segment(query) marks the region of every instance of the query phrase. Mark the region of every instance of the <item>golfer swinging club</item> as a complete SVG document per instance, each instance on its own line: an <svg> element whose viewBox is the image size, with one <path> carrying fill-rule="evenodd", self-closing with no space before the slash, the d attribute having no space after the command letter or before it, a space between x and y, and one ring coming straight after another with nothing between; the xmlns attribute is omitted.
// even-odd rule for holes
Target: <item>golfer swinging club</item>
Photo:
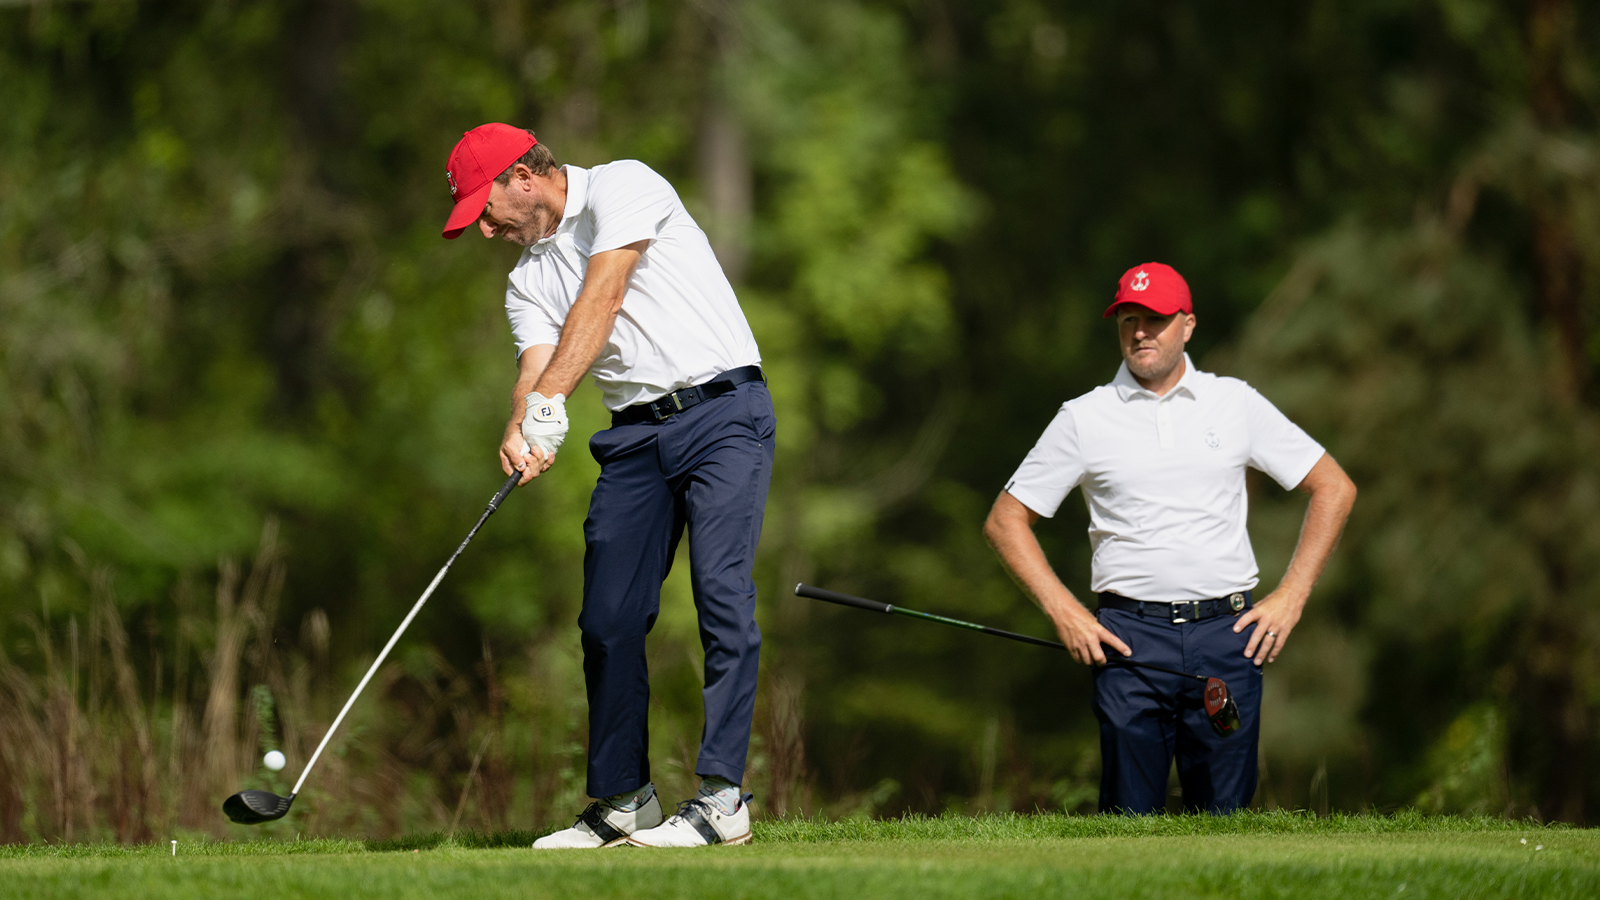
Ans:
<svg viewBox="0 0 1600 900"><path fill-rule="evenodd" d="M453 239L470 226L526 248L509 276L505 304L516 344L519 370L499 459L506 474L521 470L524 484L552 466L569 427L564 401L589 371L612 414L612 427L591 437L589 449L601 466L585 526L584 598L579 619L589 708L587 792L594 799L572 827L538 839L534 848L589 848L630 844L663 847L749 842L748 795L741 795L756 690L760 633L754 620L756 593L751 575L774 458L775 418L752 332L709 244L669 183L641 162L624 160L588 168L557 165L549 150L526 130L492 122L465 133L446 163L455 204L442 233ZM705 658L705 724L696 770L703 780L698 793L664 821L648 762L646 637L658 615L660 589L685 526L689 530L691 578Z"/></svg>
<svg viewBox="0 0 1600 900"><path fill-rule="evenodd" d="M1104 666L1111 651L1137 660L1224 679L1237 701L1244 726L1234 735L1219 737L1208 725L1199 684L1173 675L1115 666L1096 669L1093 702L1102 740L1101 811L1140 814L1162 812L1174 753L1185 810L1229 813L1250 803L1257 785L1261 666L1280 654L1329 558L1355 499L1356 487L1324 449L1245 382L1197 371L1183 349L1196 327L1189 288L1177 271L1158 262L1127 270L1104 317L1115 319L1124 362L1112 382L1064 404L995 502L985 526L986 536L1015 579L1050 617L1077 662ZM1246 529L1246 465L1264 471L1286 489L1297 487L1311 496L1294 557L1277 589L1253 603L1259 573ZM1073 487L1082 487L1089 511L1093 590L1099 597L1093 614L1056 578L1032 530L1040 516L1051 517Z"/></svg>

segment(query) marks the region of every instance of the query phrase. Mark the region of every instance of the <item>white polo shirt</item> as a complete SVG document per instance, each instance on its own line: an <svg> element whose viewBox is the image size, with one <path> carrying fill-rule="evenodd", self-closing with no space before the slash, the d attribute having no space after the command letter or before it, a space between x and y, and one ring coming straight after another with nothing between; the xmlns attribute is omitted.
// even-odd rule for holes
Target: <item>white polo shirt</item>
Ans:
<svg viewBox="0 0 1600 900"><path fill-rule="evenodd" d="M1123 364L1112 382L1065 403L1004 489L1040 516L1053 517L1068 492L1081 485L1090 516L1093 592L1109 591L1141 601L1174 602L1212 598L1256 587L1258 570L1246 528L1248 505L1244 467L1261 469L1286 489L1296 488L1323 454L1323 448L1244 381L1197 371L1185 353L1185 375L1161 398L1140 386Z"/></svg>
<svg viewBox="0 0 1600 900"><path fill-rule="evenodd" d="M526 248L507 281L506 308L519 356L531 346L558 343L564 322L582 288L589 256L644 240L650 241L632 277L610 338L589 370L611 411L656 399L676 389L707 381L720 373L761 361L755 339L706 237L687 212L671 184L640 161L622 160L587 169L564 165L568 185L563 218L554 234Z"/></svg>

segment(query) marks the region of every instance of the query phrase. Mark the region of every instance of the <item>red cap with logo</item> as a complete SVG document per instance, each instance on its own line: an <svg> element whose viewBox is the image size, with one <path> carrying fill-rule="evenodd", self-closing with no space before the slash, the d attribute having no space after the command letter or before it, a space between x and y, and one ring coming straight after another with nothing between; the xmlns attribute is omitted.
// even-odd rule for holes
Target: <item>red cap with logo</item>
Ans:
<svg viewBox="0 0 1600 900"><path fill-rule="evenodd" d="M1106 310L1102 318L1111 317L1118 306L1126 302L1146 307L1161 315L1170 315L1178 312L1193 313L1189 287L1179 273L1169 266L1155 261L1128 269L1119 280L1119 286L1114 302Z"/></svg>
<svg viewBox="0 0 1600 900"><path fill-rule="evenodd" d="M523 129L499 123L489 123L467 131L450 153L447 163L447 174L454 205L443 230L445 239L454 239L479 218L486 204L494 179L507 169L537 143L533 135Z"/></svg>

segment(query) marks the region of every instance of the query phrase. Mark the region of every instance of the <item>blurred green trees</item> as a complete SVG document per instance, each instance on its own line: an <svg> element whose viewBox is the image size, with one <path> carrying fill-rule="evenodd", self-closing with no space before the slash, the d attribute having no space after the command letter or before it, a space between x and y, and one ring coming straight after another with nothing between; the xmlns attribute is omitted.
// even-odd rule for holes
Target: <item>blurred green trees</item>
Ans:
<svg viewBox="0 0 1600 900"><path fill-rule="evenodd" d="M1204 10L1179 2L764 0L183 2L91 1L0 5L0 635L15 713L49 708L21 685L48 676L89 717L125 710L128 739L201 754L211 727L247 745L203 790L244 777L259 734L250 688L270 686L282 738L311 740L499 481L494 456L513 366L499 295L516 251L473 238L442 242L443 158L462 130L491 119L532 126L565 163L641 158L677 184L737 282L780 404L779 460L758 574L766 662L751 780L769 810L865 813L973 808L1093 808L1096 752L1084 670L967 636L809 606L789 592L801 580L1044 634L1044 624L994 563L977 530L990 501L1061 402L1111 377L1117 353L1096 322L1117 273L1147 258L1172 262L1195 286L1201 325L1193 350L1203 367L1247 377L1327 445L1363 487L1362 502L1304 628L1269 679L1262 805L1350 807L1408 804L1585 820L1594 804L1596 555L1596 90L1592 14L1565 0L1260 4ZM352 734L325 829L537 825L578 808L584 721L576 635L584 508L596 468L576 441L548 477L513 497L432 600ZM682 573L669 580L653 648L656 771L669 794L688 789L699 714L698 641ZM1302 505L1269 485L1258 490L1253 532L1268 589L1286 561ZM1040 535L1067 584L1086 589L1085 515L1074 501ZM35 798L0 796L3 837L63 833ZM283 580L238 600L239 559ZM575 431L604 427L599 400L582 391L573 404ZM159 815L212 828L205 795ZM380 789L410 798L381 820L361 812ZM0 768L26 768L23 744L0 736Z"/></svg>

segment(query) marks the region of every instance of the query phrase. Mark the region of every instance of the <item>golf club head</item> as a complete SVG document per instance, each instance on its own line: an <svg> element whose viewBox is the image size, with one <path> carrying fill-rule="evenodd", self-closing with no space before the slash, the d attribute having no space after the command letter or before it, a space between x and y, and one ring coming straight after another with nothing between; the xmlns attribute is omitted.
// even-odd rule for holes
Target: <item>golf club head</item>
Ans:
<svg viewBox="0 0 1600 900"><path fill-rule="evenodd" d="M223 810L230 820L236 823L251 825L274 820L281 818L287 813L294 799L294 794L284 797L268 791L258 790L245 790L229 797L223 804Z"/></svg>
<svg viewBox="0 0 1600 900"><path fill-rule="evenodd" d="M1239 730L1241 723L1239 712L1235 701L1225 683L1220 679L1212 677L1206 680L1204 703L1208 718L1213 729L1219 736L1226 737L1231 736Z"/></svg>

